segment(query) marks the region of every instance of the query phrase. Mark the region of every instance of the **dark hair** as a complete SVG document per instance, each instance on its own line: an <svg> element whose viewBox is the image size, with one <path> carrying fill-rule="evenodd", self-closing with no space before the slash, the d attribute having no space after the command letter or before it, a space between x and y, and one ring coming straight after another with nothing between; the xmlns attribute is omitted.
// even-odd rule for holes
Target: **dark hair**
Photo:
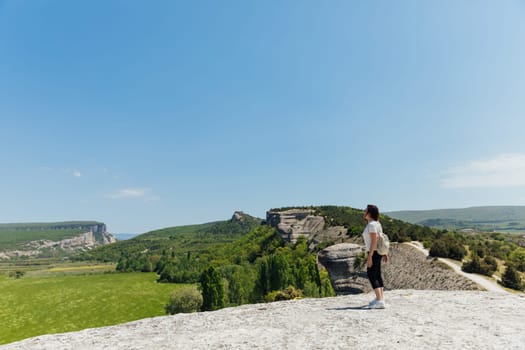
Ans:
<svg viewBox="0 0 525 350"><path fill-rule="evenodd" d="M379 210L377 206L376 205L368 204L366 209L367 211L370 215L375 221L379 220Z"/></svg>

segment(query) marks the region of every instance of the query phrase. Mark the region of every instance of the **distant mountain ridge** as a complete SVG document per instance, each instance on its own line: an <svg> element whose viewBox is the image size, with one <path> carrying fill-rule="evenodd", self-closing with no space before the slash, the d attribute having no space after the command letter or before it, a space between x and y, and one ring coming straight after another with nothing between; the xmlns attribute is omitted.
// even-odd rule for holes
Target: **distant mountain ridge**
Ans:
<svg viewBox="0 0 525 350"><path fill-rule="evenodd" d="M139 235L140 234L132 233L117 233L113 235L120 241L125 240L127 240L133 238Z"/></svg>
<svg viewBox="0 0 525 350"><path fill-rule="evenodd" d="M384 213L394 218L412 223L438 228L453 230L497 231L515 233L525 233L525 206L479 206L475 207L452 209L418 210L395 211Z"/></svg>

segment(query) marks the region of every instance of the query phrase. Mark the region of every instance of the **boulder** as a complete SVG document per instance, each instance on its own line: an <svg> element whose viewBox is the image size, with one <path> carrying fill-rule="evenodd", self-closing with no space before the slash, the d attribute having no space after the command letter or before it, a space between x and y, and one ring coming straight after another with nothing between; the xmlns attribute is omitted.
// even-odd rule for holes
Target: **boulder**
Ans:
<svg viewBox="0 0 525 350"><path fill-rule="evenodd" d="M343 243L330 246L322 250L318 254L318 261L328 270L332 286L338 295L353 294L365 292L370 289L366 281L363 277L363 272L354 269L354 264L359 253L363 252L364 247L360 245L351 243Z"/></svg>

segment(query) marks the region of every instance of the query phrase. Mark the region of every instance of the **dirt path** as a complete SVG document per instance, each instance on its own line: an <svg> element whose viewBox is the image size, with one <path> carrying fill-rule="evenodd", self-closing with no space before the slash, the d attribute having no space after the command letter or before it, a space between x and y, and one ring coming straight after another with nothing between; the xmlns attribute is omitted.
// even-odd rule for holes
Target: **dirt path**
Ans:
<svg viewBox="0 0 525 350"><path fill-rule="evenodd" d="M467 273L461 270L461 267L452 262L447 259L441 258L437 259L449 266L457 273L471 280L479 285L488 291L499 293L509 293L494 280L487 279L482 276L475 274ZM427 256L429 255L429 251L423 247L421 243L416 241L413 241L409 243L404 243L410 245L414 247L423 253Z"/></svg>

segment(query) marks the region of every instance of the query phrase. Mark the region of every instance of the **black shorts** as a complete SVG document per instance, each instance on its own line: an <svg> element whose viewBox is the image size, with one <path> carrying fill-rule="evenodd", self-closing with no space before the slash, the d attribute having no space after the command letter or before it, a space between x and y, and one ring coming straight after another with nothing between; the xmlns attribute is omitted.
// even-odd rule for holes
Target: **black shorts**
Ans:
<svg viewBox="0 0 525 350"><path fill-rule="evenodd" d="M381 275L381 264L382 256L377 253L375 250L372 256L372 260L373 264L371 268L367 268L367 275L369 279L373 289L380 288L384 287L383 282Z"/></svg>

